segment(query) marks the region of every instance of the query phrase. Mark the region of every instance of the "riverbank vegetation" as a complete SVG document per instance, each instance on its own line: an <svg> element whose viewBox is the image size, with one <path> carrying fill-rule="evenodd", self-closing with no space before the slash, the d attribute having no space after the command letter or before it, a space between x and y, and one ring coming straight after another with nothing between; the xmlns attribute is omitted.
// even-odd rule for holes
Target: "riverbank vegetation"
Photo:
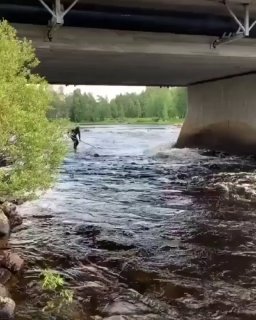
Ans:
<svg viewBox="0 0 256 320"><path fill-rule="evenodd" d="M118 125L122 124L133 125L169 125L167 124L176 125L181 125L185 119L181 118L171 118L167 120L163 120L158 118L124 118L122 119L106 119L102 121L92 122L82 122L78 123L82 126L85 125Z"/></svg>
<svg viewBox="0 0 256 320"><path fill-rule="evenodd" d="M0 197L16 196L49 186L63 158L65 151L63 140L62 126L60 122L49 121L46 115L51 104L51 100L52 94L48 87L48 84L40 77L31 72L39 63L32 46L30 42L26 40L19 40L15 30L6 21L0 22L0 40L1 44L0 57L0 104L1 108L0 117Z"/></svg>
<svg viewBox="0 0 256 320"><path fill-rule="evenodd" d="M52 107L47 114L50 119L66 118L75 123L87 123L116 124L120 123L135 124L169 124L167 123L177 124L182 123L186 113L187 107L187 94L185 88L155 88L149 87L140 94L130 93L119 95L110 101L106 98L99 96L95 99L92 94L83 93L78 89L69 95L65 95L62 89L53 93L54 97Z"/></svg>
<svg viewBox="0 0 256 320"><path fill-rule="evenodd" d="M48 269L42 271L41 275L42 277L41 286L46 295L49 300L47 301L45 306L42 310L46 313L51 317L51 314L55 315L57 314L66 313L67 310L73 302L73 298L74 292L71 290L65 288L65 281L63 277L58 273Z"/></svg>

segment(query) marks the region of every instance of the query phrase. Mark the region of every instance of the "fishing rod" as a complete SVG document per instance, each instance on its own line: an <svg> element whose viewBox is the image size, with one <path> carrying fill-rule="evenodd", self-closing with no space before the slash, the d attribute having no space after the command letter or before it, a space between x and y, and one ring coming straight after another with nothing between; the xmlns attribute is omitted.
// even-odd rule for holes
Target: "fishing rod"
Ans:
<svg viewBox="0 0 256 320"><path fill-rule="evenodd" d="M92 145L81 140L79 141L94 148L104 149L101 147Z"/></svg>

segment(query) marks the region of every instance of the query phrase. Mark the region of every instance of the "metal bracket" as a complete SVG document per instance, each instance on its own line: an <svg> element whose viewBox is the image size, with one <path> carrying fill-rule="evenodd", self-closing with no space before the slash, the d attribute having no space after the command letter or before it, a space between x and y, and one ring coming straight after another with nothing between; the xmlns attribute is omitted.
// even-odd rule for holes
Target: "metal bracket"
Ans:
<svg viewBox="0 0 256 320"><path fill-rule="evenodd" d="M49 25L49 29L47 34L49 41L52 41L53 37L53 33L61 26L64 24L64 18L67 13L74 7L79 0L74 0L69 7L65 10L64 9L63 5L61 4L61 0L55 0L55 5L53 5L53 9L50 8L47 3L46 4L44 0L39 0L39 1L46 9L52 16L51 20L49 20L48 27Z"/></svg>
<svg viewBox="0 0 256 320"><path fill-rule="evenodd" d="M251 29L256 25L256 19L250 26L250 12L249 3L246 3L242 4L244 7L244 20L242 23L230 7L228 3L228 1L223 1L223 3L231 16L238 25L238 29L236 32L227 34L225 33L219 38L214 41L211 45L212 48L216 49L217 46L235 41L249 36L250 34Z"/></svg>

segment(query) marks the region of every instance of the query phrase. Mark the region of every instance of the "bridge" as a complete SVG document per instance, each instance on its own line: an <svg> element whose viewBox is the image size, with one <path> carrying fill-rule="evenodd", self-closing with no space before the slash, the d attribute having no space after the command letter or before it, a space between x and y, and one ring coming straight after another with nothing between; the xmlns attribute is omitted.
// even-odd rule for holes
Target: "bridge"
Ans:
<svg viewBox="0 0 256 320"><path fill-rule="evenodd" d="M0 11L3 17L12 23L18 31L19 36L32 39L41 63L37 71L48 79L49 83L118 85L188 86L189 110L176 146L185 147L204 147L240 153L256 153L256 92L254 83L256 79L256 1L231 0L225 1L209 0L47 0L5 0L0 2Z"/></svg>

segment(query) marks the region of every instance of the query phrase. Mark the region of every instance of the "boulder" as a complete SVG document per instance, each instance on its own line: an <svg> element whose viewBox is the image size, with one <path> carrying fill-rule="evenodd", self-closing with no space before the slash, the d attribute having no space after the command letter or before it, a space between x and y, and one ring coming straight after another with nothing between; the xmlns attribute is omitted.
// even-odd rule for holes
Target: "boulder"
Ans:
<svg viewBox="0 0 256 320"><path fill-rule="evenodd" d="M90 237L97 236L101 233L101 229L99 227L92 225L81 225L77 227L76 227L75 231L77 235L85 236L86 237Z"/></svg>
<svg viewBox="0 0 256 320"><path fill-rule="evenodd" d="M98 248L103 249L110 251L118 251L134 249L136 247L132 244L126 243L120 243L113 240L102 239L98 239L96 243L97 243Z"/></svg>
<svg viewBox="0 0 256 320"><path fill-rule="evenodd" d="M16 206L13 204L9 202L4 202L0 207L6 216L9 218L11 215L16 213Z"/></svg>
<svg viewBox="0 0 256 320"><path fill-rule="evenodd" d="M0 297L5 298L5 297L9 297L9 293L5 286L1 284L0 285Z"/></svg>
<svg viewBox="0 0 256 320"><path fill-rule="evenodd" d="M84 296L98 296L103 293L108 291L107 287L104 284L104 283L97 281L86 281L88 282L84 282L81 286L75 288Z"/></svg>
<svg viewBox="0 0 256 320"><path fill-rule="evenodd" d="M4 213L3 210L0 209L0 238L2 238L8 236L10 232L10 228L9 221L7 217Z"/></svg>
<svg viewBox="0 0 256 320"><path fill-rule="evenodd" d="M24 261L18 254L14 253L9 250L7 250L0 253L0 267L5 268L14 273L17 273L21 271L24 265Z"/></svg>
<svg viewBox="0 0 256 320"><path fill-rule="evenodd" d="M13 234L14 233L17 233L24 230L28 229L28 226L27 226L23 224L15 227L11 230Z"/></svg>
<svg viewBox="0 0 256 320"><path fill-rule="evenodd" d="M9 240L9 234L8 236L2 237L0 240L0 250L3 250L10 249Z"/></svg>
<svg viewBox="0 0 256 320"><path fill-rule="evenodd" d="M0 319L9 320L13 320L14 318L15 306L16 306L14 301L11 299L7 297L0 297Z"/></svg>
<svg viewBox="0 0 256 320"><path fill-rule="evenodd" d="M113 302L113 303L106 306L103 312L107 315L109 316L120 315L137 315L150 313L150 309L144 304L140 302L133 303L128 301L116 300L118 301Z"/></svg>
<svg viewBox="0 0 256 320"><path fill-rule="evenodd" d="M21 225L23 221L23 218L19 215L20 214L14 213L10 215L9 218L10 229L12 230L16 227Z"/></svg>
<svg viewBox="0 0 256 320"><path fill-rule="evenodd" d="M9 202L4 202L0 207L1 211L2 210L9 220L10 228L11 230L16 227L22 224L23 220L21 216L17 213L16 206L13 204Z"/></svg>
<svg viewBox="0 0 256 320"><path fill-rule="evenodd" d="M6 284L10 279L12 275L10 271L4 268L0 268L0 284ZM1 294L0 294L1 297L3 295Z"/></svg>
<svg viewBox="0 0 256 320"><path fill-rule="evenodd" d="M127 320L127 317L125 316L119 315L115 315L117 316L112 316L104 318L102 319L105 320Z"/></svg>
<svg viewBox="0 0 256 320"><path fill-rule="evenodd" d="M177 319L175 318L166 318L162 316L154 314L148 314L144 315L129 315L131 316L116 315L108 317L103 318L103 320L162 320L173 319Z"/></svg>

